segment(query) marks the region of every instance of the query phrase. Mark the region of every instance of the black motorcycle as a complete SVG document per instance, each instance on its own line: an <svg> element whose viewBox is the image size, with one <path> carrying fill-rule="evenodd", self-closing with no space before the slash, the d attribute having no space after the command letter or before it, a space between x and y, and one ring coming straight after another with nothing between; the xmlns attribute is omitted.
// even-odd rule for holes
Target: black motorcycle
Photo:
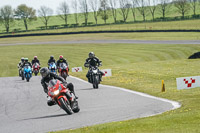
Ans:
<svg viewBox="0 0 200 133"><path fill-rule="evenodd" d="M92 85L93 83L93 88L96 89L98 89L98 85L100 84L101 80L101 73L97 66L95 67L88 64L88 65L85 66L88 67L89 67L89 71L90 75L89 75L88 80Z"/></svg>

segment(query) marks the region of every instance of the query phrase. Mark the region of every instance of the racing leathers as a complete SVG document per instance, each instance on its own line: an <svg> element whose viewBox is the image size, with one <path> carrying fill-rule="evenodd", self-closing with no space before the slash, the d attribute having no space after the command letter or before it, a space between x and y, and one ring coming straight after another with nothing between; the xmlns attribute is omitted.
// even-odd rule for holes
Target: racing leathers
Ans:
<svg viewBox="0 0 200 133"><path fill-rule="evenodd" d="M32 62L32 66L34 63L38 63L40 66L40 61L37 59L33 59Z"/></svg>
<svg viewBox="0 0 200 133"><path fill-rule="evenodd" d="M55 74L51 72L47 75L47 76L42 78L41 81L42 86L43 86L44 91L48 96L48 85L46 84L48 84L50 80L55 79L57 79L61 81L65 87L69 89L71 93L74 93L75 97L77 98L74 91L74 87L72 83L67 84L67 83L62 77ZM47 102L49 106L51 106L55 104L54 101L52 101L48 102L50 101ZM66 94L68 98L69 96L70 100L72 96L70 95L72 94L67 93Z"/></svg>
<svg viewBox="0 0 200 133"><path fill-rule="evenodd" d="M68 64L67 60L63 58L64 59L59 59L56 64L57 64L58 71L59 73L60 63L66 63L67 67L68 65Z"/></svg>
<svg viewBox="0 0 200 133"><path fill-rule="evenodd" d="M94 58L87 58L85 63L84 66L87 67L92 67L90 66L94 67L99 66L97 67L101 66L101 61L96 57L92 57ZM90 75L92 72L92 70L91 72L89 68L87 75L85 76L87 77L89 82L91 82ZM101 74L100 81L102 77L103 74L104 76L104 73L103 72L99 70L99 71Z"/></svg>

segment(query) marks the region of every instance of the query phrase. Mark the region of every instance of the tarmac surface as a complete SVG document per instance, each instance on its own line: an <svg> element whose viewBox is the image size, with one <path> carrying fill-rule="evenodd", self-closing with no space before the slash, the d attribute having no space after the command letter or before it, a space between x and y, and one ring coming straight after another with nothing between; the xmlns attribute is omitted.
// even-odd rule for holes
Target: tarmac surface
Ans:
<svg viewBox="0 0 200 133"><path fill-rule="evenodd" d="M0 78L0 86L1 90L0 97L0 133L40 133L68 129L72 129L104 123L118 121L133 119L141 117L145 117L154 115L162 113L169 110L175 109L180 107L179 103L171 101L164 99L158 98L145 94L128 90L121 88L103 85L99 85L99 89L93 89L92 85L80 79L74 77L70 77L66 80L74 84L76 93L79 98L79 105L81 109L79 113L75 113L71 115L67 115L59 106L55 105L51 107L47 105L47 99L42 87L40 83L41 77L31 77L30 82L22 81L20 77L8 77L4 78Z"/></svg>

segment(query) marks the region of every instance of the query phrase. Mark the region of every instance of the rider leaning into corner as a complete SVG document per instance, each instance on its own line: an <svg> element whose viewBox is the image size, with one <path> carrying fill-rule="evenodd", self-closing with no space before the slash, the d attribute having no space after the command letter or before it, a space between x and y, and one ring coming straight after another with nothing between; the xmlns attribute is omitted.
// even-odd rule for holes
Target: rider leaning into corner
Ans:
<svg viewBox="0 0 200 133"><path fill-rule="evenodd" d="M68 65L68 63L66 59L63 59L65 58L61 55L60 54L59 59L57 62L57 67L59 72L59 69L60 63L66 63L67 67Z"/></svg>
<svg viewBox="0 0 200 133"><path fill-rule="evenodd" d="M38 63L40 66L40 62L38 58L36 57L38 56L34 56L34 57L31 63L32 63L33 66L34 63Z"/></svg>
<svg viewBox="0 0 200 133"><path fill-rule="evenodd" d="M62 77L55 74L49 71L48 68L45 67L40 70L41 77L42 75L41 83L44 89L44 92L48 95L48 87L47 83L48 84L50 80L55 79L57 79L61 81L65 87L69 89L71 93L74 93L74 94L77 100L77 98L78 98L75 94L74 87L72 83L67 84L67 83ZM48 100L47 103L50 107L51 106L56 104L55 101L54 101L48 96L47 95ZM72 96L70 95L72 94L67 93L66 94L68 98L69 96L70 100Z"/></svg>
<svg viewBox="0 0 200 133"><path fill-rule="evenodd" d="M91 67L91 66L95 67L99 66L98 67L102 65L100 59L99 61L98 57L95 56L94 52L91 52L88 54L89 58L87 58L85 63L84 66L87 67ZM86 77L88 78L88 82L90 82L90 74L93 72L89 70L91 69L89 69L87 74ZM100 81L102 77L103 74L104 76L104 73L103 72L99 70L101 74L101 76Z"/></svg>

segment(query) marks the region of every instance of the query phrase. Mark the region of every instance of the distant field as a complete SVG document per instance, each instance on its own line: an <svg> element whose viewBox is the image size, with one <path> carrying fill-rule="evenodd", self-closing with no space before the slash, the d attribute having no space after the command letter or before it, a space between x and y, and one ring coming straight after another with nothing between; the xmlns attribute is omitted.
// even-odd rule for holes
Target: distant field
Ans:
<svg viewBox="0 0 200 133"><path fill-rule="evenodd" d="M15 33L16 34L22 34L39 33L54 33L69 32L73 32L90 31L110 31L123 30L127 31L132 30L150 30L148 31L155 30L200 30L200 20L185 20L183 21L179 21L161 22L152 22L142 23L124 24L119 24L100 26L85 27L73 28L58 29L52 30L43 30L27 32ZM5 34L0 34L0 36L7 35Z"/></svg>
<svg viewBox="0 0 200 133"><path fill-rule="evenodd" d="M107 24L111 24L112 25L94 27L76 28L68 28L60 30L36 31L39 32L59 32L82 31L86 31L90 30L94 31L105 30L142 30L155 29L153 30L159 29L163 30L170 29L200 29L199 22L199 20L190 20L170 22L153 22L143 23L142 21L142 17L136 9L136 20L141 22L137 23L133 23L134 20L133 17L132 13L130 10L129 15L127 21L128 23L132 23L133 24L121 24L113 25L114 22L111 13L110 15L108 21L107 19ZM60 25L65 24L63 20L57 16L52 16L49 21L49 26L56 25ZM38 21L34 21L29 24L29 30L41 29L38 27L44 26L44 25L39 17L37 20ZM24 26L23 21L20 21L16 20L12 25L11 23L10 31L12 32L14 29L25 30ZM171 11L166 14L166 17L178 17L182 16L177 12L177 10L173 5L170 10ZM93 13L89 13L88 23L92 23L93 26L95 23L95 19L94 21ZM68 18L68 24L75 24L74 18L73 14L70 14ZM83 14L79 14L79 26L83 24L84 22L84 18ZM159 18L163 16L161 14L157 7L155 14L155 18ZM120 9L118 9L117 19L118 21L123 20L122 16L120 14ZM152 20L152 16L148 11L146 18L146 20ZM104 22L101 18L101 16L98 16L98 24L104 24ZM2 24L1 26L0 24L0 33L5 31L5 29ZM189 16L193 15L193 13L191 9L186 15L185 13L186 16L191 15ZM200 14L200 10L197 10L197 14ZM200 8L199 4L198 6L197 4L197 9Z"/></svg>
<svg viewBox="0 0 200 133"><path fill-rule="evenodd" d="M135 132L140 133L147 133L152 132L157 133L182 132L180 133L200 132L199 126L200 124L200 105L199 103L200 99L199 95L200 91L199 88L178 91L176 88L176 77L195 76L200 75L199 66L199 60L187 60L188 56L200 50L200 45L183 45L151 44L88 44L46 45L41 45L7 46L0 46L0 77L17 76L17 64L22 56L32 59L36 54L41 61L42 66L46 66L49 56L53 54L57 60L60 54L64 55L68 60L71 68L77 66L83 66L85 59L88 55L88 51L94 51L97 56L103 61L103 65L100 69L111 68L114 76L108 78L104 78L102 83L122 87L129 89L147 93L152 95L175 100L181 103L182 107L176 110L163 113L163 114L151 117L125 121L108 123L74 130L68 130L62 132L83 133L131 133ZM71 75L79 77L86 80L85 74L87 73L87 69L84 68L82 73L74 73L70 72ZM161 93L161 80L165 80L166 89L166 93ZM33 38L29 40L28 38L19 38L10 41L25 40L30 42L37 39L41 42L40 38ZM84 38L77 36L66 36L72 39L76 37L80 39ZM57 39L61 38L66 40L65 36L59 36ZM47 41L48 37L41 38ZM50 36L51 40L54 41ZM148 38L154 37L152 36Z"/></svg>

